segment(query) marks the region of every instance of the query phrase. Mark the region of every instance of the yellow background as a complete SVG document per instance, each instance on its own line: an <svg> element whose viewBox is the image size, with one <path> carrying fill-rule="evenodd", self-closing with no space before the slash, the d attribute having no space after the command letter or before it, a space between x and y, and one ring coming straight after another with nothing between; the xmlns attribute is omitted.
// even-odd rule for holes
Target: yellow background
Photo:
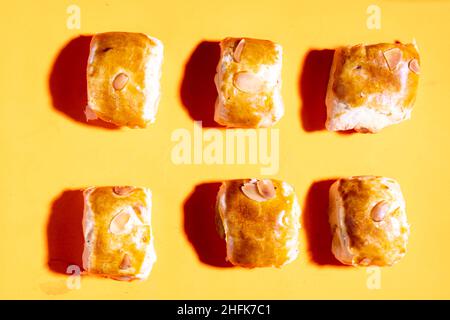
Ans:
<svg viewBox="0 0 450 320"><path fill-rule="evenodd" d="M254 299L353 298L450 298L450 257L448 253L450 214L449 126L450 108L449 74L450 70L450 1L269 1L265 0L241 1L182 0L178 1L10 1L3 4L0 22L2 45L0 52L1 87L0 168L0 298L74 299L78 298L169 299L250 298ZM306 228L302 229L300 255L296 261L280 269L259 269L219 268L201 262L184 229L183 204L196 185L232 178L258 176L260 167L248 165L174 165L171 161L171 133L178 128L192 129L192 120L180 97L180 88L184 77L185 65L199 43L206 40L216 41L228 36L244 36L274 40L283 45L284 55L282 92L286 108L285 115L277 126L280 130L280 169L276 177L294 184L302 207L309 189L315 181L342 176L364 174L387 175L400 181L406 200L411 232L408 254L397 266L381 270L381 289L369 290L366 284L370 276L364 268L359 269L316 264L310 257ZM386 42L397 40L408 41L416 39L420 49L422 71L418 96L411 120L388 128L375 135L362 134L344 135L318 130L305 130L302 120L302 69L309 50L331 48L347 44ZM82 277L80 290L68 290L65 284L67 276L51 271L48 266L47 225L52 214L53 203L65 190L82 188L91 185L128 185L150 186L154 195L153 224L158 261L147 281L129 283L93 277ZM146 33L162 40L165 46L162 86L163 93L156 123L145 130L111 130L77 121L54 107L49 82L55 61L63 48L76 37L105 31L133 31ZM370 30L366 27L367 7L376 3L381 9L381 30ZM72 3L81 8L81 30L71 30L66 27L67 8ZM314 68L308 72L314 79ZM72 81L61 77L58 81Z"/></svg>

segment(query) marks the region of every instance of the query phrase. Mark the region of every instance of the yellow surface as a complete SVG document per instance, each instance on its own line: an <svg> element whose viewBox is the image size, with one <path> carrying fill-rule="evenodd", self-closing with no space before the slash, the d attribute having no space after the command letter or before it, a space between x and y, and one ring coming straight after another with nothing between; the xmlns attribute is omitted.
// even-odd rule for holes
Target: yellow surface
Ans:
<svg viewBox="0 0 450 320"><path fill-rule="evenodd" d="M0 219L0 297L53 299L96 298L139 299L258 298L450 298L450 257L448 253L450 213L450 180L449 119L450 25L450 1L376 1L381 9L381 30L366 28L367 8L373 1L209 1L111 1L11 1L3 4L0 22L3 44L0 53L1 86L0 171L0 201L2 208ZM280 171L273 177L285 180L295 186L302 208L309 212L323 203L324 183L312 185L314 181L356 174L385 175L399 180L406 199L411 235L407 255L397 266L381 270L381 287L377 290L369 289L367 283L372 271L315 263L309 252L310 246L318 247L325 234L312 243L304 222L299 259L281 269L242 269L215 267L200 260L189 239L202 242L200 232L209 233L197 225L195 234L184 232L184 203L196 185L226 179L259 176L259 165L175 165L171 159L171 134L175 129L186 128L192 132L192 118L183 103L201 101L202 72L195 74L184 75L185 65L200 41L216 41L228 36L243 36L273 40L283 45L284 56L282 93L286 107L285 115L277 126L280 130ZM332 48L339 45L383 42L397 40L410 41L414 36L419 44L422 72L416 104L410 121L388 128L375 135L356 134L346 135L314 130L318 119L302 108L302 100L313 101L319 95L312 91L314 78L320 78L320 65L308 65L303 63L310 49ZM128 31L143 32L161 39L165 46L162 86L163 94L156 123L146 130L111 130L100 125L88 125L76 120L78 111L60 111L75 106L83 86L70 78L71 72L50 76L59 53L73 38L102 31ZM70 203L70 199L79 200L77 192L63 191L94 185L127 185L148 186L154 192L153 226L158 259L148 281L128 283L83 276L80 290L71 290L66 287L67 276L48 270L48 247L62 246L62 255L73 253L67 243L54 243L71 233L71 224L77 225L79 209ZM81 10L81 29L72 31L66 27L67 7L74 2ZM62 230L62 235L47 237L47 223L51 228ZM54 107L50 86L56 91L58 107ZM203 212L194 212L194 221L187 223L196 225ZM79 65L75 55L72 67ZM322 93L323 84L315 89ZM328 254L325 246L320 254Z"/></svg>

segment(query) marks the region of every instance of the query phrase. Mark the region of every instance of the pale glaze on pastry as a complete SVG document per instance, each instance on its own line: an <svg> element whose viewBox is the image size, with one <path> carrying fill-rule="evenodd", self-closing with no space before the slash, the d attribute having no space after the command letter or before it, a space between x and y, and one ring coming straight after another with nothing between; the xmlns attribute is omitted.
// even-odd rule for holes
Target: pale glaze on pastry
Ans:
<svg viewBox="0 0 450 320"><path fill-rule="evenodd" d="M275 191L274 195L270 194L266 196L267 200L262 201L257 197L257 201L249 197L249 193L244 193L242 189L246 183L256 183L256 179L246 179L244 180L232 180L223 182L218 195L216 220L218 227L219 234L225 237L227 248L227 260L236 265L249 268L258 267L268 267L272 266L279 267L296 259L298 253L300 220L300 209L293 188L285 182L275 180L271 180Z"/></svg>
<svg viewBox="0 0 450 320"><path fill-rule="evenodd" d="M119 126L138 127L145 127L154 121L160 94L160 79L163 49L162 43L156 39L140 33L110 32L95 35L92 39L87 69L88 95L87 113L94 114L105 121L111 122Z"/></svg>
<svg viewBox="0 0 450 320"><path fill-rule="evenodd" d="M215 113L215 121L222 125L230 127L239 127L246 128L267 127L276 123L284 113L280 90L281 82L282 49L280 45L267 40L261 40L246 38L227 38L220 42L221 56L217 69L215 81L218 92Z"/></svg>
<svg viewBox="0 0 450 320"><path fill-rule="evenodd" d="M364 266L371 265L383 266L392 265L401 259L406 253L406 249L409 233L409 226L406 219L405 204L399 185L395 180L383 177L367 176L360 176L337 180L330 189L330 223L333 235L332 250L337 259L343 263L356 266L360 265Z"/></svg>
<svg viewBox="0 0 450 320"><path fill-rule="evenodd" d="M349 47L344 47L336 49L330 75L326 101L328 117L326 125L328 129L333 131L354 129L358 131L376 132L386 126L408 119L415 101L419 78L419 69L420 59L416 47L412 44L393 43L395 44L382 43L374 45L360 45Z"/></svg>
<svg viewBox="0 0 450 320"><path fill-rule="evenodd" d="M93 187L85 190L85 209L83 223L85 242L85 249L83 255L83 261L84 267L89 273L102 275L122 280L130 280L136 278L142 279L147 277L156 258L154 252L151 225L151 194L149 190L144 188L129 188L122 191L116 187Z"/></svg>

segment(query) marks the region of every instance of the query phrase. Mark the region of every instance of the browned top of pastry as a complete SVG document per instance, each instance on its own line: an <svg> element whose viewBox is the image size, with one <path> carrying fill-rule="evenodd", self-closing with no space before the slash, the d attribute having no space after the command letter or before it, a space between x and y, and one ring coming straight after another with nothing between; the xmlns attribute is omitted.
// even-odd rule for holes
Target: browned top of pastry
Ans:
<svg viewBox="0 0 450 320"><path fill-rule="evenodd" d="M404 210L403 198L398 199L400 190L393 190L399 187L396 182L387 178L366 176L339 180L339 192L341 196L345 212L345 225L349 239L350 247L355 255L354 263L359 264L384 265L390 265L397 261L406 251L406 247L407 237L409 230ZM366 263L362 260L369 259Z"/></svg>
<svg viewBox="0 0 450 320"><path fill-rule="evenodd" d="M93 224L93 232L92 239L93 243L90 243L92 250L90 257L90 272L104 274L120 276L133 275L140 271L151 236L150 223L148 215L143 215L141 211L150 206L147 193L141 188L100 187L94 189L87 198L85 205L89 206L92 214Z"/></svg>
<svg viewBox="0 0 450 320"><path fill-rule="evenodd" d="M281 50L279 45L270 41L246 38L226 38L220 44L222 57L221 64L217 67L222 76L222 80L219 90L221 90L225 100L224 105L226 109L226 114L227 122L239 127L256 127L262 122L262 118L271 116L272 109L274 108L273 93L276 85L268 83L261 69L269 67L281 62Z"/></svg>
<svg viewBox="0 0 450 320"><path fill-rule="evenodd" d="M291 260L293 254L297 251L298 243L299 213L295 195L291 187L285 183L275 180L271 180L276 192L265 201L256 201L242 192L242 188L250 179L225 181L223 187L225 193L223 199L218 198L218 211L223 227L227 243L227 257L229 261L236 265L248 267L280 266Z"/></svg>
<svg viewBox="0 0 450 320"><path fill-rule="evenodd" d="M352 107L357 107L365 104L370 107L379 109L385 106L390 107L390 104L398 104L406 108L411 108L414 102L419 78L419 55L414 45L397 43L393 44L383 43L372 45L360 45L338 48L335 53L335 70L332 90L338 99Z"/></svg>
<svg viewBox="0 0 450 320"><path fill-rule="evenodd" d="M222 50L227 49L232 49L234 60L238 63L242 63L251 71L257 72L261 64L270 65L277 63L278 59L278 53L276 49L276 45L273 41L248 38L232 38L228 37L221 41L221 46ZM240 51L236 52L237 47L241 43Z"/></svg>
<svg viewBox="0 0 450 320"><path fill-rule="evenodd" d="M101 119L120 125L132 127L145 127L147 123L143 117L143 109L146 99L145 95L146 85L145 81L147 65L151 57L152 49L158 44L145 34L120 32L97 33L91 40L90 53L87 70L89 101L89 105Z"/></svg>

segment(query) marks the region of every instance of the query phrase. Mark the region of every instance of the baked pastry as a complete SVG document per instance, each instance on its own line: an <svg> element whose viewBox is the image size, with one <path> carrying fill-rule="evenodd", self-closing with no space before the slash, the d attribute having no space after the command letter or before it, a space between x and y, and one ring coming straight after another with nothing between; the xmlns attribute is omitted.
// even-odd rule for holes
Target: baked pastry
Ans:
<svg viewBox="0 0 450 320"><path fill-rule="evenodd" d="M335 52L329 80L326 98L327 114L326 128L331 131L349 130L353 129L360 132L369 132L374 133L387 126L409 119L416 96L420 72L419 63L419 54L414 44L405 44L397 43L391 44L384 43L372 45L360 45L338 48Z"/></svg>
<svg viewBox="0 0 450 320"><path fill-rule="evenodd" d="M263 180L246 179L244 180L232 180L223 182L217 197L216 223L219 234L226 239L227 255L227 260L234 265L250 268L259 267L279 267L296 259L298 254L300 220L300 209L293 188L285 182L267 179Z"/></svg>
<svg viewBox="0 0 450 320"><path fill-rule="evenodd" d="M270 41L245 38L227 38L220 42L221 56L217 68L215 79L218 95L216 102L214 119L217 123L229 127L252 128L273 126L283 115L284 111L281 94L282 47Z"/></svg>
<svg viewBox="0 0 450 320"><path fill-rule="evenodd" d="M113 123L118 126L137 127L146 127L149 123L154 123L160 96L160 80L163 55L163 45L158 39L139 33L109 32L94 35L91 41L87 70L88 98L88 104L86 108L86 116L88 121L98 118Z"/></svg>
<svg viewBox="0 0 450 320"><path fill-rule="evenodd" d="M363 176L338 179L330 188L330 201L329 218L332 231L332 251L336 258L344 264L358 266L367 266L371 265L382 266L390 266L397 262L405 255L409 232L405 209L405 204L399 184L395 180L385 177Z"/></svg>
<svg viewBox="0 0 450 320"><path fill-rule="evenodd" d="M96 274L120 280L143 279L147 278L156 259L153 242L151 223L151 217L152 197L149 189L132 187L89 187L84 192L84 204L83 230L85 241L83 256L83 268L89 273Z"/></svg>

